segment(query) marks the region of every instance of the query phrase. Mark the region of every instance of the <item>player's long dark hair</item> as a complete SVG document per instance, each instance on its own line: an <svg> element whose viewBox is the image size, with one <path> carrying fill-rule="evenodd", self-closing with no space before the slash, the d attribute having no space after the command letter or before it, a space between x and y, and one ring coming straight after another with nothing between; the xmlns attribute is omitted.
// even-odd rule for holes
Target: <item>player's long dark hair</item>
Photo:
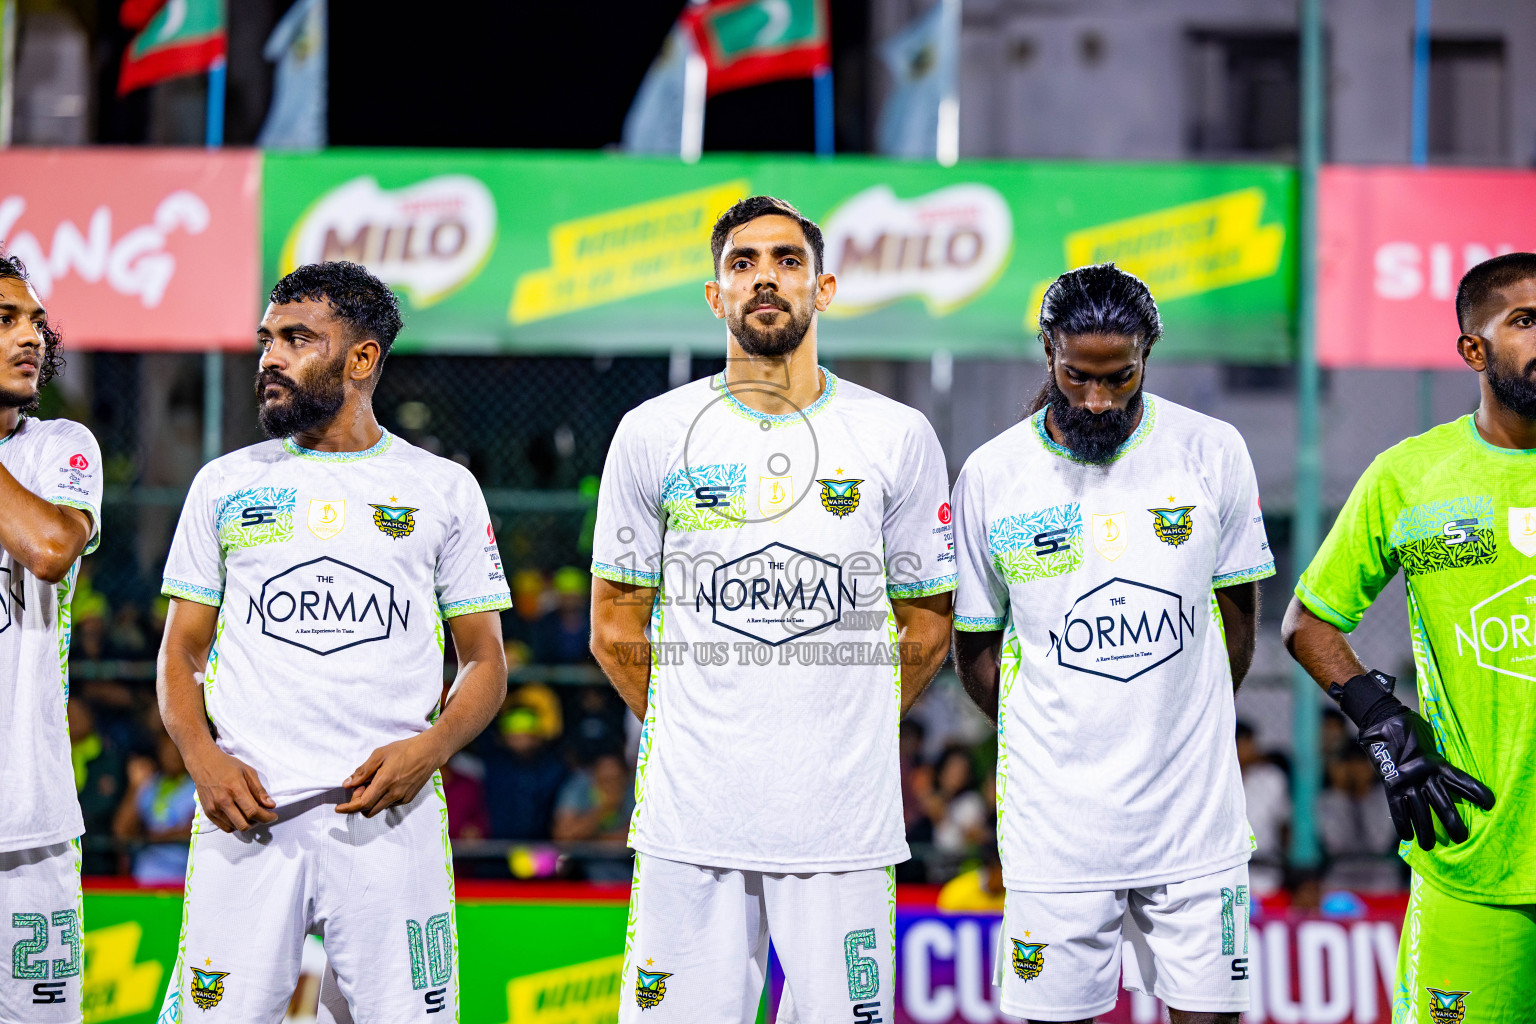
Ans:
<svg viewBox="0 0 1536 1024"><path fill-rule="evenodd" d="M1154 299L1144 282L1110 262L1077 268L1058 277L1045 292L1039 315L1039 337L1046 343L1061 335L1109 334L1135 338L1145 356L1162 335L1161 319ZM1049 404L1055 392L1053 376L1049 373L1026 412L1026 418Z"/></svg>
<svg viewBox="0 0 1536 1024"><path fill-rule="evenodd" d="M63 337L52 321L45 321L40 330L44 343L44 350L38 372L37 388L39 393L63 368L65 364L62 352ZM0 279L11 279L30 282L25 266L19 258L0 250ZM34 412L39 404L35 398L32 403L20 410L24 413Z"/></svg>

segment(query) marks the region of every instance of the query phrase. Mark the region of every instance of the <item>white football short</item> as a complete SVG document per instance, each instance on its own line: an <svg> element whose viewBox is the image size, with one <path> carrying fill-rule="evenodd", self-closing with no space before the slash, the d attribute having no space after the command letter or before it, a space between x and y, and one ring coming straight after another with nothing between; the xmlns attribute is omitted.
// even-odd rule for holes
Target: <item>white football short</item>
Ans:
<svg viewBox="0 0 1536 1024"><path fill-rule="evenodd" d="M1109 1011L1115 1005L1123 968L1124 988L1159 998L1172 1008L1197 1012L1241 1012L1249 1009L1248 870L1245 864L1187 881L1127 890L1045 893L1009 889L1006 894L1004 924L994 962L994 983L1002 987L1001 1009L1008 1014L1041 1021L1076 1021Z"/></svg>
<svg viewBox="0 0 1536 1024"><path fill-rule="evenodd" d="M867 1024L894 1021L894 869L884 868L832 873L784 874L695 866L636 853L619 1015L621 1024L709 1021L713 1024L753 1024L764 984L770 936L786 978L777 1020L781 1024L834 1021Z"/></svg>
<svg viewBox="0 0 1536 1024"><path fill-rule="evenodd" d="M446 1022L458 1019L458 959L454 893L445 805L437 776L410 802L368 818L356 813L338 816L334 807L348 796L339 789L277 809L278 821L240 833L223 833L199 812L191 843L180 945L158 1022L259 1024L282 1022L299 978L306 934L320 935L329 962L321 984L319 1022Z"/></svg>
<svg viewBox="0 0 1536 1024"><path fill-rule="evenodd" d="M81 992L83 965L82 899L80 877L80 849L78 841L66 841L39 848L0 853L0 956L9 955L9 962L0 973L0 1024L77 1024L82 1019Z"/></svg>

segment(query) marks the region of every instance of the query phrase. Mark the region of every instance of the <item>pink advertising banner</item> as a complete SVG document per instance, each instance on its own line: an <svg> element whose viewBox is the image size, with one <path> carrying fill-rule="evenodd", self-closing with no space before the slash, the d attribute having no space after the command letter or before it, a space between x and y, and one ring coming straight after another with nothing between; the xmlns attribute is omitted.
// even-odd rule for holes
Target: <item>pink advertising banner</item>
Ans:
<svg viewBox="0 0 1536 1024"><path fill-rule="evenodd" d="M1459 334L1453 305L1457 285L1468 268L1502 252L1536 250L1536 172L1483 169L1328 166L1322 170L1319 217L1319 359L1324 366L1417 369L1464 368L1454 345Z"/></svg>
<svg viewBox="0 0 1536 1024"><path fill-rule="evenodd" d="M254 338L259 250L260 157L255 151L108 149L38 150L16 149L0 152L0 245L25 262L34 285L71 349L187 350L251 347Z"/></svg>

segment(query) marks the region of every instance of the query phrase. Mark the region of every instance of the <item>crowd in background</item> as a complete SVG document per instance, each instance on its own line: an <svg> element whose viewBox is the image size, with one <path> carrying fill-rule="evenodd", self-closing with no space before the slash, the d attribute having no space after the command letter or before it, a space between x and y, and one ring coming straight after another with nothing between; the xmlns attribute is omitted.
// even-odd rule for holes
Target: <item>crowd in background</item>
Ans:
<svg viewBox="0 0 1536 1024"><path fill-rule="evenodd" d="M525 568L512 575L513 608L502 617L512 682L504 705L490 727L444 766L442 778L459 873L465 877L569 877L618 882L630 874L624 844L633 803L638 723L597 672L588 652L590 578L584 570L568 566L549 573ZM84 868L87 874L130 874L145 884L177 883L184 874L195 792L178 752L160 724L152 679L76 678L68 707L76 782L85 818ZM1000 906L1002 886L995 848L996 809L993 734L951 680L942 677L900 729L901 792L907 837L916 856L896 870L901 882L945 885L943 902L957 910ZM1406 876L1392 852L1397 842L1377 774L1340 714L1326 710L1322 725L1325 785L1317 805L1317 828L1325 859L1321 872L1297 873L1286 863L1292 812L1289 759L1282 753L1260 750L1252 727L1239 721L1235 740L1256 848L1251 868L1253 890L1260 895L1282 889L1370 892L1402 889ZM74 605L73 659L95 662L152 660L165 619L165 602L112 609L83 575ZM557 685L538 678L565 672Z"/></svg>

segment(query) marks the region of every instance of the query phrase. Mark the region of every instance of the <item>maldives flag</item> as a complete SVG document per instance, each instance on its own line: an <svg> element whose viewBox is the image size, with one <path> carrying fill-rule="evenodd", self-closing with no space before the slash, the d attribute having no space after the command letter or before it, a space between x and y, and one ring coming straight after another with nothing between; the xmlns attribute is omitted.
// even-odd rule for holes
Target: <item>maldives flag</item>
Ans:
<svg viewBox="0 0 1536 1024"><path fill-rule="evenodd" d="M709 95L781 79L812 76L830 65L830 30L825 0L711 0L703 4L692 4L682 13L682 21L688 25L708 66L707 90Z"/></svg>
<svg viewBox="0 0 1536 1024"><path fill-rule="evenodd" d="M118 88L119 95L169 79L207 71L226 54L227 38L224 0L166 0L155 10L152 0L147 2L124 4L124 20L131 27L129 8L134 8L131 16L135 21L153 8L148 20L129 44L124 54Z"/></svg>

